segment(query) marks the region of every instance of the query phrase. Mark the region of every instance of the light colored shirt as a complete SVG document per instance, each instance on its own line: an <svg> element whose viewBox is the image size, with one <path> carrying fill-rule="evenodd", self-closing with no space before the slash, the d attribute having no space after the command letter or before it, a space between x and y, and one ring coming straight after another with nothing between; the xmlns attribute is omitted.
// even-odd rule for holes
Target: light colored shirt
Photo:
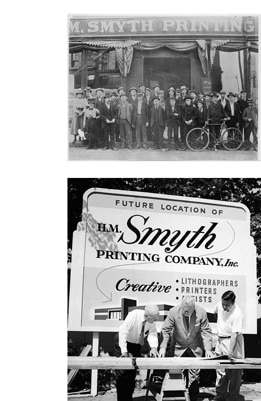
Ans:
<svg viewBox="0 0 261 401"><path fill-rule="evenodd" d="M239 307L235 303L231 311L225 311L222 306L222 302L219 302L214 309L214 313L217 313L217 333L219 337L230 337L232 333L238 333L236 347L235 345L234 353L235 357L240 358L244 358L244 341L242 333L243 319L242 313ZM230 347L230 338L220 338L216 346L216 350L215 350L217 354L228 354Z"/></svg>
<svg viewBox="0 0 261 401"><path fill-rule="evenodd" d="M233 117L234 115L234 102L230 102L231 114Z"/></svg>
<svg viewBox="0 0 261 401"><path fill-rule="evenodd" d="M119 344L122 353L127 352L127 341L135 344L139 344L140 335L143 321L145 320L144 315L144 310L136 310L130 311L123 323L119 329ZM146 321L144 330L146 338L147 333L148 335L147 339L151 348L157 348L158 344L157 330L155 322L151 323L147 322Z"/></svg>
<svg viewBox="0 0 261 401"><path fill-rule="evenodd" d="M239 307L235 303L234 305L230 311L225 311L222 306L222 302L219 302L216 306L213 313L217 313L218 317L217 322L217 330L218 336L224 337L231 336L232 333L242 333L242 329L243 321L242 313Z"/></svg>

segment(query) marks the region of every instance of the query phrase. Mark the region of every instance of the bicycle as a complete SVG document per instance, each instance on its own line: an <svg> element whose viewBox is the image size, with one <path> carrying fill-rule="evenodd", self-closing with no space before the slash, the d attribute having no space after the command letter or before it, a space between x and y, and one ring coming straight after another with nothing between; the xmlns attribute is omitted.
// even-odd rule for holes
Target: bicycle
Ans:
<svg viewBox="0 0 261 401"><path fill-rule="evenodd" d="M214 140L214 150L221 145L228 151L237 150L241 147L244 141L243 135L240 130L234 127L227 128L225 123L226 119L225 119L219 124L211 124L206 122L204 126L199 128L194 128L190 130L187 134L186 139L186 143L189 149L193 151L202 151L206 149L209 145L211 136ZM216 139L214 135L211 133L209 127L212 125L220 125L220 138Z"/></svg>

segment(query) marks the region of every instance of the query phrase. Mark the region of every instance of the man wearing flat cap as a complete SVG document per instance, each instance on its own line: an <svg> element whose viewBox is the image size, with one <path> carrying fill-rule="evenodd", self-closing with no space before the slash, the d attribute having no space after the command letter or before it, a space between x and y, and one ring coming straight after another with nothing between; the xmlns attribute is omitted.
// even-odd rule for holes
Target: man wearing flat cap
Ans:
<svg viewBox="0 0 261 401"><path fill-rule="evenodd" d="M138 100L137 95L137 91L136 87L131 87L129 90L130 97L129 95L128 99L128 103L132 105L133 109L134 110L137 104ZM134 144L136 141L136 130L134 126L132 125L131 129L132 131L132 140Z"/></svg>

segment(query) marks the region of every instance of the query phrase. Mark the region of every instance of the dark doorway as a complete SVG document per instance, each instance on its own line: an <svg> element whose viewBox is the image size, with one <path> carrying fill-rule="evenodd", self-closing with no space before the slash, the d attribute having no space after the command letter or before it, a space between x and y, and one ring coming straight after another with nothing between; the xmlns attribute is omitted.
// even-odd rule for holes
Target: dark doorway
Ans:
<svg viewBox="0 0 261 401"><path fill-rule="evenodd" d="M172 86L176 88L180 87L181 85L185 85L190 88L191 86L191 61L189 57L169 58L144 58L144 81L147 87L152 87L159 83L160 89L164 90L165 96L167 95L168 88Z"/></svg>

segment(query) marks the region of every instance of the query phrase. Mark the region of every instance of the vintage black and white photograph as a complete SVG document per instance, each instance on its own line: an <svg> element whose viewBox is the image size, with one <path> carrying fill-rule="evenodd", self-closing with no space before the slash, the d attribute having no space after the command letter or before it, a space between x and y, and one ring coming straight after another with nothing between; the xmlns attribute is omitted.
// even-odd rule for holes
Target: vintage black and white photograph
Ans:
<svg viewBox="0 0 261 401"><path fill-rule="evenodd" d="M260 400L261 394L261 234L260 227L261 179L248 178L69 178L68 186L68 400L129 401L175 400L196 401L245 401Z"/></svg>
<svg viewBox="0 0 261 401"><path fill-rule="evenodd" d="M258 15L166 16L106 16L68 15L69 74L68 129L68 160L174 161L179 160L218 160L245 161L258 160Z"/></svg>

